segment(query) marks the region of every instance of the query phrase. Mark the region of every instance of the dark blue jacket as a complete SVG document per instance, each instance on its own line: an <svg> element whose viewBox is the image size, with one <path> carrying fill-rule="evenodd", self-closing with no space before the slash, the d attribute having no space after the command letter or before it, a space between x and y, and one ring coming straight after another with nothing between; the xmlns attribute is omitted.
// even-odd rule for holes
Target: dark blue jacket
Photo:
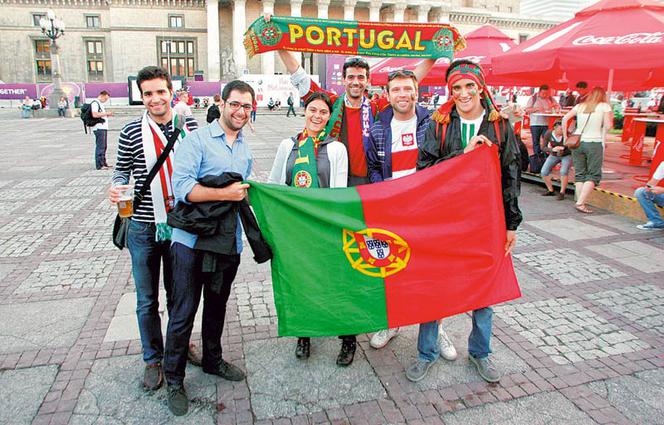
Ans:
<svg viewBox="0 0 664 425"><path fill-rule="evenodd" d="M394 115L393 108L390 106L380 112L370 130L369 145L366 152L367 162L368 176L371 183L379 182L392 177L392 144L391 121ZM416 137L418 147L425 139L426 132L430 121L430 113L426 108L416 105L417 124Z"/></svg>

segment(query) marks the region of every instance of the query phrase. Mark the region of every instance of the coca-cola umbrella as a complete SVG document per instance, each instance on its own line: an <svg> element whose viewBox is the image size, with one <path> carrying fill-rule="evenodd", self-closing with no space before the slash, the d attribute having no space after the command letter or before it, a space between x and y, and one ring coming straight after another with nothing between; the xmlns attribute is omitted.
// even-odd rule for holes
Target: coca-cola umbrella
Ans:
<svg viewBox="0 0 664 425"><path fill-rule="evenodd" d="M587 81L591 86L598 85L611 89L627 91L647 89L664 85L664 4L651 0L603 0L577 13L574 18L555 27L519 45L505 54L495 57L492 64L494 75L520 80L522 85L537 86L545 83L557 88L572 87L577 81Z"/></svg>
<svg viewBox="0 0 664 425"><path fill-rule="evenodd" d="M464 36L467 46L459 55L457 59L462 58L469 59L482 65L488 82L495 85L501 85L501 81L495 82L491 72L492 58L507 51L516 45L511 38L489 23L480 27ZM422 61L405 58L389 58L376 63L371 70L371 79L372 85L386 85L389 72L399 69L408 69L412 70ZM437 60L434 66L425 78L419 82L421 86L445 85L445 73L449 65L447 58L442 58Z"/></svg>

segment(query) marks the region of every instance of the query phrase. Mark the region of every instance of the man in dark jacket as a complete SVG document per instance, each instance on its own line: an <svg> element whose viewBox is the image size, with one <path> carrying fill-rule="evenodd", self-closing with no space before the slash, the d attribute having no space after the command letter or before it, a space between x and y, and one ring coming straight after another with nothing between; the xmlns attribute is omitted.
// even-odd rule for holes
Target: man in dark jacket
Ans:
<svg viewBox="0 0 664 425"><path fill-rule="evenodd" d="M487 89L483 73L479 65L467 60L460 60L452 63L445 74L451 98L434 113L423 144L419 148L417 170L423 169L478 148L485 149L495 149L499 155L506 229L505 255L509 255L516 243L516 230L522 219L518 203L518 197L520 193L520 165L519 149L511 127L507 121L501 118ZM469 351L469 359L483 379L489 382L499 382L500 374L489 358L492 327L492 310L490 306L473 311L472 328L468 343ZM437 340L438 323L434 321L420 325L420 334L418 340L418 360L406 369L407 378L412 381L418 381L424 378L430 366L439 356Z"/></svg>
<svg viewBox="0 0 664 425"><path fill-rule="evenodd" d="M425 140L425 135L430 123L430 117L427 109L417 105L418 86L415 74L408 70L396 70L388 75L387 89L390 106L378 114L377 118L371 127L368 147L366 153L369 178L371 183L394 179L410 175L416 171L418 148ZM379 349L385 346L398 332L399 328L379 330L372 337L369 344L374 348ZM441 355L448 360L456 359L457 353L449 338L441 327L440 349Z"/></svg>

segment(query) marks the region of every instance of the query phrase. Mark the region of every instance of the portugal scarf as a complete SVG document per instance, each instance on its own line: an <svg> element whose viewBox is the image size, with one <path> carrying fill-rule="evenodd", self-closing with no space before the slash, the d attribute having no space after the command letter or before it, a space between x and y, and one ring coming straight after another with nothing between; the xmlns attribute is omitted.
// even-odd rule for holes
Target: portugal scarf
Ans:
<svg viewBox="0 0 664 425"><path fill-rule="evenodd" d="M281 17L273 16L267 23L262 16L252 23L244 36L244 44L250 58L257 54L274 50L285 50L305 52L386 57L435 58L445 57L451 60L455 52L465 48L465 41L457 29L449 25L438 23L391 23L356 21L332 20L296 17Z"/></svg>
<svg viewBox="0 0 664 425"><path fill-rule="evenodd" d="M305 128L297 143L298 145L297 157L294 164L292 172L292 183L294 187L303 188L319 188L319 184L317 162L316 156L321 134L324 136L325 130L321 131L318 136L310 136Z"/></svg>
<svg viewBox="0 0 664 425"><path fill-rule="evenodd" d="M170 240L172 228L166 224L167 214L174 206L174 195L171 181L173 169L173 158L179 142L190 132L185 124L175 145L171 152L159 171L158 175L153 179L150 185L150 190L152 199L156 229L156 233L155 237L156 241ZM141 130L143 149L145 157L146 167L146 172L152 169L168 142L163 132L146 111L143 116L141 123ZM184 117L176 115L173 120L173 130L175 131L178 120L184 120Z"/></svg>

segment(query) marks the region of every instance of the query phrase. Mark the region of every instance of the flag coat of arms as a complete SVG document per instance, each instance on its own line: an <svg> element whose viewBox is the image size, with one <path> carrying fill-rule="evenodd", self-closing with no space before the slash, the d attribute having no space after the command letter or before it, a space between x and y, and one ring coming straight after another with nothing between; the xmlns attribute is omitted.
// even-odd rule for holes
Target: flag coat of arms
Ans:
<svg viewBox="0 0 664 425"><path fill-rule="evenodd" d="M349 188L329 189L303 189L251 182L249 197L265 239L273 249L272 278L280 336L331 336L363 333L435 320L517 298L521 296L510 256L504 256L505 224L498 157L495 146L481 148L397 180Z"/></svg>

